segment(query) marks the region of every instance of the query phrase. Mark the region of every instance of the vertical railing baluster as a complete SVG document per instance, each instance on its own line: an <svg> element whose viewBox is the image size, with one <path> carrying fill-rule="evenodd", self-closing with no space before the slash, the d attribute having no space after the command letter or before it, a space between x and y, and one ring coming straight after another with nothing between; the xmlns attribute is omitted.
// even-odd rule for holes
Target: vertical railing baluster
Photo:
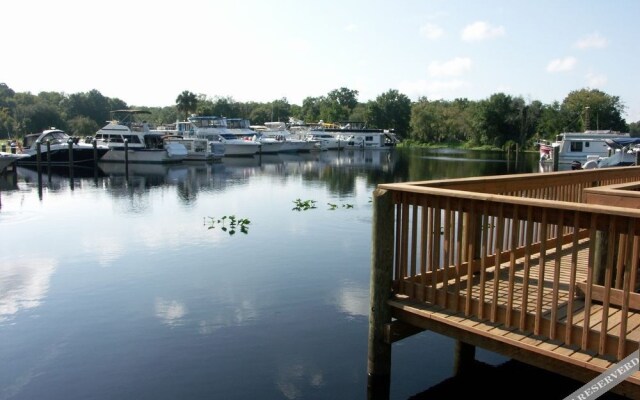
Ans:
<svg viewBox="0 0 640 400"><path fill-rule="evenodd" d="M443 246L444 251L443 256L443 282L442 289L444 293L444 300L442 304L445 309L448 305L448 282L449 278L448 273L449 268L452 264L451 255L453 250L451 247L453 241L451 240L453 235L451 227L452 225L451 197L447 197L445 203L444 235Z"/></svg>
<svg viewBox="0 0 640 400"><path fill-rule="evenodd" d="M575 291L578 262L578 255L579 233L580 229L579 224L580 213L576 210L574 213L573 225L572 248L570 267L570 277L567 310L567 314L565 336L565 343L570 346L573 342L572 340L573 328L573 314Z"/></svg>
<svg viewBox="0 0 640 400"><path fill-rule="evenodd" d="M518 242L520 239L515 234L510 236L511 240L509 259L509 276L508 281L507 304L507 311L505 323L506 327L512 327L514 290L516 266L516 250L518 246ZM512 232L520 232L519 207L516 203L513 208L512 227Z"/></svg>
<svg viewBox="0 0 640 400"><path fill-rule="evenodd" d="M416 298L416 272L417 270L416 265L417 261L416 257L418 245L417 243L418 227L419 218L418 217L418 205L414 202L411 207L411 238L410 263L410 271L409 276L411 284L409 294L412 298Z"/></svg>
<svg viewBox="0 0 640 400"><path fill-rule="evenodd" d="M590 218L590 227L589 252L587 266L588 266L584 305L584 310L583 331L581 343L581 349L586 351L588 347L589 343L590 320L591 308L591 302L594 272L595 251L596 241L597 225L596 225L598 214L592 213Z"/></svg>
<svg viewBox="0 0 640 400"><path fill-rule="evenodd" d="M553 277L552 303L551 308L551 320L549 337L553 340L556 339L556 331L558 327L558 302L560 282L560 271L562 256L562 248L564 224L564 210L560 210L559 219L557 225L557 231L555 253L556 251L555 257Z"/></svg>
<svg viewBox="0 0 640 400"><path fill-rule="evenodd" d="M494 253L495 255L495 261L493 285L493 289L492 306L490 320L491 322L495 323L497 319L498 301L500 289L499 285L500 279L500 273L501 257L503 244L504 216L504 204L500 202L497 219L496 236L496 244Z"/></svg>
<svg viewBox="0 0 640 400"><path fill-rule="evenodd" d="M519 324L519 328L521 331L525 331L527 327L528 304L529 290L529 283L531 268L531 246L534 238L533 215L533 206L527 206L527 217L525 241L524 269L523 274L523 291L521 305L521 312Z"/></svg>

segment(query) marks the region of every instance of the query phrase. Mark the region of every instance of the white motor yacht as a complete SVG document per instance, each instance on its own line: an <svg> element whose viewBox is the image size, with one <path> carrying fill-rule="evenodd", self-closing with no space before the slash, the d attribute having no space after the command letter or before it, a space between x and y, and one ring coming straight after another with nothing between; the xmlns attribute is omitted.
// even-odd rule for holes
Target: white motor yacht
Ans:
<svg viewBox="0 0 640 400"><path fill-rule="evenodd" d="M147 122L138 123L133 120L135 115L142 114L147 114L151 112L139 110L117 110L112 112L112 120L95 134L95 138L98 144L108 145L109 151L102 157L101 161L110 162L151 163L172 163L184 161L188 154L187 149L183 144L164 140L165 134L155 131L151 131ZM116 120L117 115L121 117Z"/></svg>

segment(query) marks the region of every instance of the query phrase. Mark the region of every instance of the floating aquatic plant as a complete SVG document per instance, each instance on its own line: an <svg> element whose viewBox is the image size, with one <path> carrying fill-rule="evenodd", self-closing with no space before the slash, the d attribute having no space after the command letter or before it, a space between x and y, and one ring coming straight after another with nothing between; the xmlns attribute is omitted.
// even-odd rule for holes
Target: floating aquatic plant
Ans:
<svg viewBox="0 0 640 400"><path fill-rule="evenodd" d="M304 211L317 208L314 204L318 201L312 200L304 200L304 201L298 198L299 199L294 200L295 207L291 210L302 211Z"/></svg>
<svg viewBox="0 0 640 400"><path fill-rule="evenodd" d="M238 218L234 215L227 216L225 215L218 219L213 217L209 217L209 224L208 229L215 229L217 225L221 227L219 228L224 232L228 232L229 235L234 235L238 229L241 233L248 234L248 225L250 224L250 220L246 218Z"/></svg>

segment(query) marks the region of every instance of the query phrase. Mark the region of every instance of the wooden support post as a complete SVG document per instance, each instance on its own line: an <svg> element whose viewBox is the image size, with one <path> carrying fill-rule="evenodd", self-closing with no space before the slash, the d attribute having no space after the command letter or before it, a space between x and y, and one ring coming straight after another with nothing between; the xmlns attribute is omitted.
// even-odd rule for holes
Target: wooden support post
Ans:
<svg viewBox="0 0 640 400"><path fill-rule="evenodd" d="M97 140L94 138L92 141L93 151L94 167L97 165L98 159L97 144Z"/></svg>
<svg viewBox="0 0 640 400"><path fill-rule="evenodd" d="M73 169L74 163L73 140L69 138L68 143L68 149L69 167L70 187L72 191L74 188L73 182L74 182Z"/></svg>
<svg viewBox="0 0 640 400"><path fill-rule="evenodd" d="M42 182L41 159L41 142L38 140L36 140L36 159L37 171L38 191L39 199L42 200L43 196Z"/></svg>
<svg viewBox="0 0 640 400"><path fill-rule="evenodd" d="M461 375L469 372L475 360L476 347L460 340L456 340L454 358L454 375Z"/></svg>
<svg viewBox="0 0 640 400"><path fill-rule="evenodd" d="M636 158L635 156L635 164L636 166L640 166L640 151L637 151L635 154Z"/></svg>
<svg viewBox="0 0 640 400"><path fill-rule="evenodd" d="M553 146L552 150L553 152L552 158L553 166L553 171L558 171L559 169L559 146Z"/></svg>
<svg viewBox="0 0 640 400"><path fill-rule="evenodd" d="M69 138L68 143L69 167L72 168L74 162L73 153L73 140Z"/></svg>
<svg viewBox="0 0 640 400"><path fill-rule="evenodd" d="M50 173L51 169L51 144L49 140L48 139L46 143L47 149L47 153L46 157L47 161L47 168Z"/></svg>
<svg viewBox="0 0 640 400"><path fill-rule="evenodd" d="M40 175L41 172L41 148L41 143L40 141L36 141L36 160L37 170Z"/></svg>
<svg viewBox="0 0 640 400"><path fill-rule="evenodd" d="M383 399L389 397L391 364L391 344L385 340L385 326L391 322L391 310L387 302L392 294L394 242L394 213L392 193L385 190L376 189L373 194L372 252L372 258L370 284L370 309L368 347L368 388L369 398Z"/></svg>
<svg viewBox="0 0 640 400"><path fill-rule="evenodd" d="M124 139L124 154L125 172L125 177L128 177L128 139Z"/></svg>

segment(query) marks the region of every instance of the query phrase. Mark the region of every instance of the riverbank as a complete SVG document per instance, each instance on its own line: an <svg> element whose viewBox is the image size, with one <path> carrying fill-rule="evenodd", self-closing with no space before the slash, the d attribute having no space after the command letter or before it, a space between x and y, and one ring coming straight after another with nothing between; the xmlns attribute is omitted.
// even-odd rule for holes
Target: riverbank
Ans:
<svg viewBox="0 0 640 400"><path fill-rule="evenodd" d="M411 140L404 140L396 146L398 147L409 148L441 149L443 148L476 151L493 151L508 152L510 149L487 145L479 146L474 146L466 142L451 142L429 143L418 142ZM532 148L526 148L519 152L536 152L539 150ZM511 151L515 150L515 145L511 147Z"/></svg>

